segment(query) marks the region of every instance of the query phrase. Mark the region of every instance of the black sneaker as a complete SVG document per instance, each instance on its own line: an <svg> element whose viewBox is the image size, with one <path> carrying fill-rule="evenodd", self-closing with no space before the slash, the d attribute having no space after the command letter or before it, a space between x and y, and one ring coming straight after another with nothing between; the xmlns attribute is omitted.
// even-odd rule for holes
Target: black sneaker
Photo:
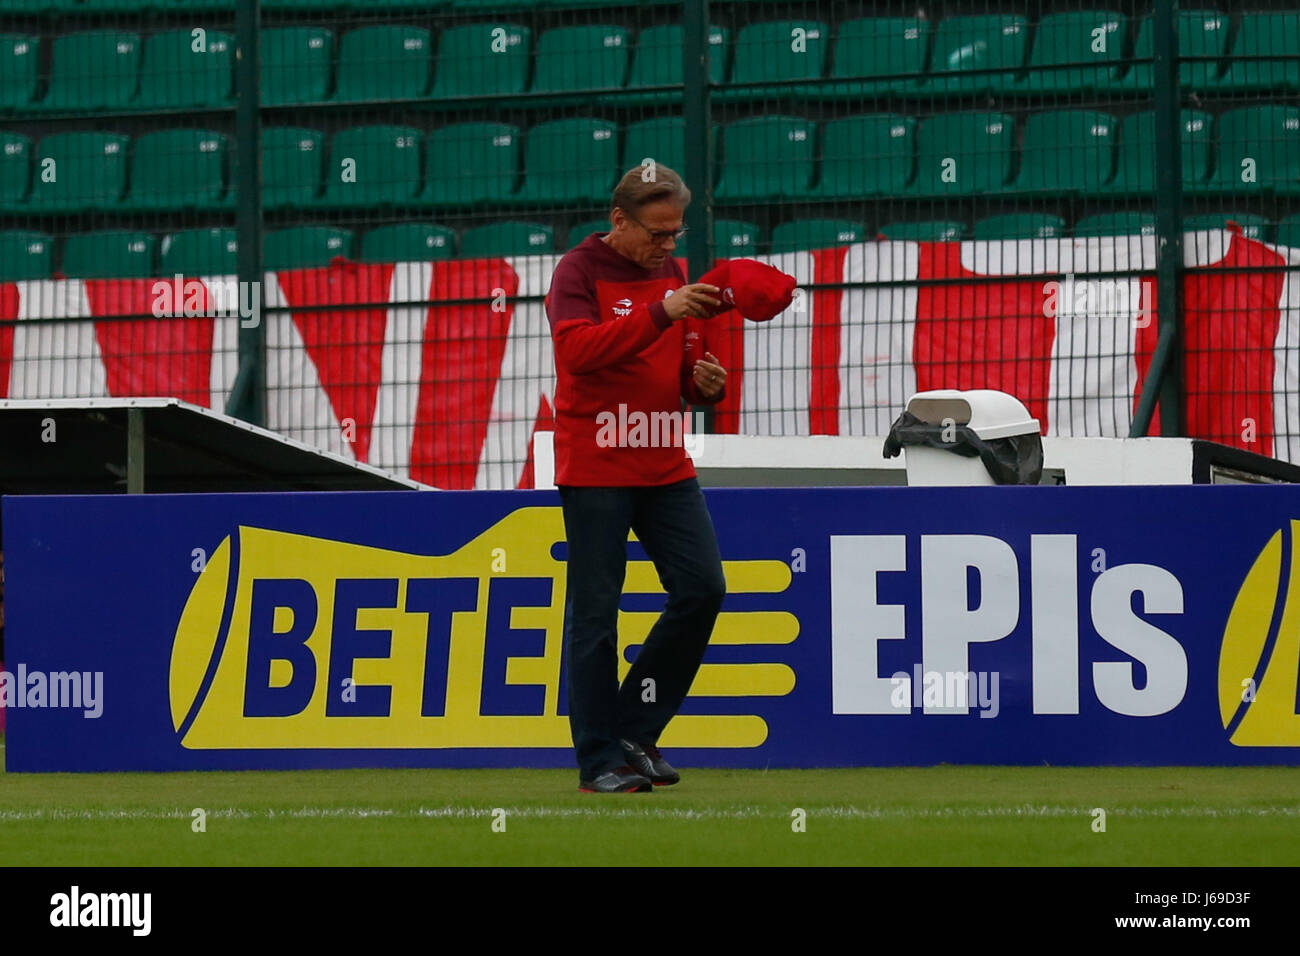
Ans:
<svg viewBox="0 0 1300 956"><path fill-rule="evenodd" d="M631 767L626 765L603 773L590 780L580 780L579 791L589 793L617 793L650 792L654 789L651 780L637 772Z"/></svg>
<svg viewBox="0 0 1300 956"><path fill-rule="evenodd" d="M659 750L653 745L642 745L623 739L620 743L628 757L629 766L657 786L673 785L679 782L680 775L662 756Z"/></svg>

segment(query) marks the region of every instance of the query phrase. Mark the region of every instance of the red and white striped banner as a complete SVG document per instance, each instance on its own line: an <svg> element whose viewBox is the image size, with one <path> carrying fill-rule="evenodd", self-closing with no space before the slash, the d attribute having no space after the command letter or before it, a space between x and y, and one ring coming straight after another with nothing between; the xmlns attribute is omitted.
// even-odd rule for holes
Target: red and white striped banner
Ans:
<svg viewBox="0 0 1300 956"><path fill-rule="evenodd" d="M1154 236L1094 239L943 243L877 242L762 258L797 278L801 287L790 309L769 324L746 323L733 314L716 319L717 353L732 373L727 399L716 408L715 427L722 433L884 435L912 392L937 388L997 388L1017 395L1052 435L1126 436L1158 336ZM442 488L504 488L532 486L531 437L550 427L555 372L543 301L557 256L429 263L361 264L339 260L328 267L267 274L268 427L295 438ZM0 284L0 398L49 398L165 395L222 410L235 380L240 316L233 296L211 294L235 286L232 276L186 279L184 313L140 320L115 317L154 314L161 280L54 280ZM1217 231L1185 235L1184 372L1188 434L1300 462L1300 252Z"/></svg>

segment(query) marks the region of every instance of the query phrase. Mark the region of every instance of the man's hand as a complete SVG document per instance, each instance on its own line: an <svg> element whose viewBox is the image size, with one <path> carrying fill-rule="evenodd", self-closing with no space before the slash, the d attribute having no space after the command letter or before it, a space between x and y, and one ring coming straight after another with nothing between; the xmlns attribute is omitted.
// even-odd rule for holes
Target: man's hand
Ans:
<svg viewBox="0 0 1300 956"><path fill-rule="evenodd" d="M721 392L725 384L727 372L718 362L717 357L706 350L705 359L697 360L693 369L693 379L697 388L703 397L707 399L713 399Z"/></svg>
<svg viewBox="0 0 1300 956"><path fill-rule="evenodd" d="M720 300L712 297L709 293L720 293L719 287L704 283L695 283L681 286L663 301L666 313L673 322L687 317L702 318L708 316L708 308L717 308L723 304Z"/></svg>

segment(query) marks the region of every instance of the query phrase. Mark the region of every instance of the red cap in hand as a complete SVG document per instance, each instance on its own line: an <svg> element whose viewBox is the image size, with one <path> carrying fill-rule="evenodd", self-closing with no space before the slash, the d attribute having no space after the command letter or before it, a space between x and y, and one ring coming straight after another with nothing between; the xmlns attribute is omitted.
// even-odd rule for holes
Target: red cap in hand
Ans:
<svg viewBox="0 0 1300 956"><path fill-rule="evenodd" d="M733 259L721 262L697 281L717 286L721 291L719 296L725 304L711 312L711 316L723 313L734 307L746 318L755 321L768 321L791 305L796 284L795 278L769 265L750 259Z"/></svg>

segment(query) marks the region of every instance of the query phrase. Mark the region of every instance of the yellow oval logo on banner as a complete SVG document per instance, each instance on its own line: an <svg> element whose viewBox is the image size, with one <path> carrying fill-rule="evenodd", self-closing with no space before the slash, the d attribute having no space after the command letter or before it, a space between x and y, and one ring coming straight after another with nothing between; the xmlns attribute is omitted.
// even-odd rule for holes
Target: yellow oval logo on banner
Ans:
<svg viewBox="0 0 1300 956"><path fill-rule="evenodd" d="M1218 674L1218 695L1222 725L1227 729L1237 723L1229 739L1234 745L1248 747L1275 746L1300 747L1300 716L1297 712L1297 685L1300 668L1300 563L1294 558L1300 522L1292 521L1288 528L1274 534L1254 562L1237 595L1228 618L1221 647ZM1290 534L1289 548L1283 549L1285 534ZM1272 630L1275 618L1279 621L1275 635ZM1284 549L1290 561L1284 568Z"/></svg>

